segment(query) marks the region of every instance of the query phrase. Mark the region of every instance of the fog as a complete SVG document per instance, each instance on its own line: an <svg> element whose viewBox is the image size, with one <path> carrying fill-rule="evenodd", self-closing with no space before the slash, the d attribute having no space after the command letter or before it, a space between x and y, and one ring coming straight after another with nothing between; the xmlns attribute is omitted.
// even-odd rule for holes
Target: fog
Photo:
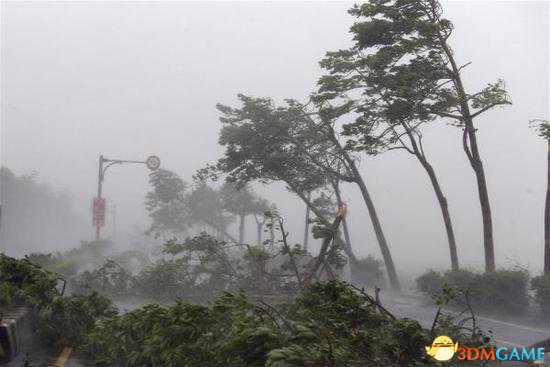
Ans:
<svg viewBox="0 0 550 367"><path fill-rule="evenodd" d="M160 156L164 168L174 171L190 183L196 170L216 161L224 152L217 143L220 126L216 103L235 104L237 94L305 100L314 89L321 72L318 62L327 51L350 47L352 40L348 30L354 19L346 12L352 2L223 2L217 3L167 2L2 2L2 64L1 163L17 175L38 172L38 181L70 194L74 212L80 222L67 229L67 235L20 247L1 242L1 251L18 256L30 251L53 251L77 246L79 240L92 240L95 233L91 221L91 201L96 192L98 155L116 159L142 160L151 153ZM454 22L455 30L451 42L460 65L472 61L463 74L467 89L474 91L499 78L504 79L513 104L484 114L477 123L480 148L486 171L493 214L497 267L523 266L533 273L542 271L544 199L545 195L547 145L529 126L529 119L549 119L549 2L505 2L443 2L445 17ZM439 208L426 174L413 156L397 151L362 159L360 167L375 202L398 270L406 272L449 268L448 248ZM483 237L475 177L462 149L461 130L437 119L425 129L424 147L439 176L450 205L461 264L479 270L483 263ZM144 204L149 172L143 165L122 165L109 168L103 188L108 205L117 205L116 232L109 214L103 235L115 238L122 247L148 228L150 221ZM349 208L348 221L357 255L380 254L365 206L355 186L345 185L342 192ZM277 205L286 222L291 241L302 242L305 205L281 184L254 185L256 191ZM246 240L255 239L253 219L249 218Z"/></svg>

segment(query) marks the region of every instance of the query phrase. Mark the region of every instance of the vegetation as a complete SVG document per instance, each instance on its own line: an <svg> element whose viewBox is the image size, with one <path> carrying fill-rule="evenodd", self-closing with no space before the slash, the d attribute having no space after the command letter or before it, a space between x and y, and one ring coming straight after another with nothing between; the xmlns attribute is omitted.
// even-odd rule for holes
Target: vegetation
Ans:
<svg viewBox="0 0 550 367"><path fill-rule="evenodd" d="M49 186L38 182L38 174L34 172L30 174L16 175L6 167L0 167L0 181L2 185L2 200L1 205L3 214L2 219L2 231L0 231L0 241L3 249L9 248L12 252L22 256L26 253L32 252L40 248L51 248L63 246L68 247L79 240L80 224L72 208L72 201L68 192L58 192Z"/></svg>
<svg viewBox="0 0 550 367"><path fill-rule="evenodd" d="M529 278L528 273L523 270L500 270L493 272L480 274L464 270L457 271L437 272L430 270L417 279L417 287L423 293L429 296L436 296L448 287L454 288L459 293L467 293L472 306L475 310L486 313L506 315L514 315L525 314L529 305L529 298L528 294ZM456 306L465 306L461 297L450 303Z"/></svg>
<svg viewBox="0 0 550 367"><path fill-rule="evenodd" d="M396 319L375 304L371 298L347 284L337 281L329 281L310 285L302 295L291 302L271 306L265 303L252 301L243 294L224 294L209 307L188 304L180 302L168 307L149 305L118 317L102 318L88 335L82 352L99 365L216 366L392 366L404 365L411 366L429 364L422 347L431 341L427 333L417 322L409 319Z"/></svg>
<svg viewBox="0 0 550 367"><path fill-rule="evenodd" d="M496 270L491 208L483 163L479 152L477 117L494 108L511 102L501 79L476 92L467 92L462 79L463 68L448 42L454 29L452 23L444 18L438 0L371 0L348 10L356 19L350 31L353 42L350 48L328 53L320 63L324 74L311 94L303 102L292 98L276 104L272 98L238 94L238 105L217 104L221 125L218 142L225 150L221 157L195 174L192 182L185 182L177 173L161 168L150 173L150 189L144 201L152 223L146 233L162 244L146 253L132 250L117 253L109 241L82 242L80 248L53 254L32 253L19 260L0 253L0 314L16 306L30 307L36 334L44 346L70 346L99 366L258 366L279 367L302 366L421 366L436 364L423 351L436 335L445 334L471 347L486 346L491 340L477 327L474 311L510 316L527 313L529 274L523 270ZM439 308L430 331L409 318L398 319L362 289L352 283L377 289L386 284L399 291L400 279L373 195L360 168L360 161L391 150L404 150L416 158L427 174L441 211L450 257L450 271L427 271L416 280L418 290L434 299ZM485 270L484 274L461 269L450 207L436 171L424 149L423 132L437 121L446 121L461 129L462 147L476 177L483 228ZM12 210L3 228L1 242L11 242L23 221L40 230L30 232L49 239L46 228L75 227L68 196L37 184L34 175L18 177L4 167L0 172L5 191L5 210ZM284 220L274 204L254 193L253 184L281 183L307 207L303 244L290 243ZM345 183L359 188L381 255L381 261L370 255L359 259L346 220ZM543 315L550 314L550 153L546 202L544 273L529 282ZM246 227L251 216L256 221L255 241L246 241ZM536 128L550 146L550 124L543 120ZM319 253L311 253L308 247L310 230L319 243ZM119 312L112 302L133 301L131 311ZM344 267L349 267L352 284L341 281ZM456 315L441 311L444 306L461 311ZM24 241L39 243L43 238L28 238ZM32 200L40 211L29 210Z"/></svg>
<svg viewBox="0 0 550 367"><path fill-rule="evenodd" d="M84 333L92 328L97 317L104 316L112 316L117 313L110 301L94 292L79 295L63 296L64 287L59 284L59 278L54 274L32 263L27 259L19 260L0 254L0 315L7 310L15 306L26 306L31 307L35 329L43 345L72 346L78 345Z"/></svg>
<svg viewBox="0 0 550 367"><path fill-rule="evenodd" d="M62 347L69 346L79 346L85 333L93 328L97 318L102 317L109 317L117 314L117 310L112 304L110 300L99 295L95 291L87 294L75 295L65 297L59 296L54 298L44 306L36 309L33 315L34 319L34 324L43 345Z"/></svg>
<svg viewBox="0 0 550 367"><path fill-rule="evenodd" d="M309 199L314 191L333 190L336 196L339 181L353 182L359 187L370 215L386 267L390 282L394 288L399 288L399 282L389 247L385 238L374 204L363 179L358 170L356 159L341 143L334 128L335 119L321 111L309 113L301 103L290 99L285 107L276 107L270 98L257 98L239 95L243 107L235 108L219 104L218 108L223 115L219 118L223 125L220 135L220 144L226 147L225 156L219 160L215 168L220 173L227 174L230 181L242 182L259 181L265 183L273 181L281 181L307 205L320 221L329 222L317 206ZM356 260L350 245L344 245L351 263Z"/></svg>
<svg viewBox="0 0 550 367"><path fill-rule="evenodd" d="M483 221L486 271L495 271L492 219L485 174L478 147L477 130L473 121L481 114L496 106L510 103L502 79L477 92L469 95L463 84L461 73L465 65L458 65L455 55L448 42L453 30L452 22L442 17L441 4L436 0L419 1L370 2L355 6L348 12L359 19L351 28L354 44L351 49L329 52L321 65L331 73L320 80L320 94L314 97L318 104L333 100L343 100L343 104L330 110L352 110L361 114L355 123L349 125L348 133L359 137L359 143L352 141L352 145L368 151L380 144L379 140L371 135L381 120L392 129L403 128L405 133L391 131L389 140L399 140L405 134L410 141L411 152L418 158L429 174L444 216L454 270L459 269L449 213L446 209L446 200L441 192L433 170L427 161L421 145L414 147L420 136L417 127L418 123L439 118L450 119L463 129L463 148L476 176ZM357 99L349 92L361 92Z"/></svg>
<svg viewBox="0 0 550 367"><path fill-rule="evenodd" d="M531 281L531 287L535 292L535 302L539 305L541 312L542 316L547 319L550 315L550 275L547 274L535 277Z"/></svg>
<svg viewBox="0 0 550 367"><path fill-rule="evenodd" d="M222 198L223 208L228 212L239 217L239 231L238 240L240 244L244 243L245 223L246 216L253 215L256 217L261 216L271 209L268 203L265 199L259 197L247 186L239 187L236 185L228 182L224 184L220 190ZM257 240L257 244L261 244L261 240ZM257 222L260 225L259 219Z"/></svg>

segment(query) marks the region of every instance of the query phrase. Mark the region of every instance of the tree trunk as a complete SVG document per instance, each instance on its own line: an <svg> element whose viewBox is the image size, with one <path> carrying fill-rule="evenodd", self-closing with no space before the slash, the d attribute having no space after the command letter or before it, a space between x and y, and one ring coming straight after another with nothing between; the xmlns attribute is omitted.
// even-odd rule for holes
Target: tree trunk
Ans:
<svg viewBox="0 0 550 367"><path fill-rule="evenodd" d="M324 127L327 131L326 137L332 142L342 156L347 165L347 168L353 176L350 180L350 182L355 182L359 187L368 210L374 229L376 236L383 258L390 283L393 289L398 290L400 289L400 284L390 251L386 240L373 202L369 194L365 183L356 165L354 160L340 143L332 125L329 123L323 123Z"/></svg>
<svg viewBox="0 0 550 367"><path fill-rule="evenodd" d="M440 207L442 214L447 236L450 254L452 271L459 271L459 264L455 237L450 214L449 212L447 200L440 187L437 177L433 168L423 156L416 155L422 165L426 171L430 179Z"/></svg>
<svg viewBox="0 0 550 367"><path fill-rule="evenodd" d="M310 222L310 209L308 205L306 205L305 224L304 234L303 247L306 252L308 249L309 232ZM307 197L310 202L311 199L311 192L308 192L308 196Z"/></svg>
<svg viewBox="0 0 550 367"><path fill-rule="evenodd" d="M271 246L273 246L275 242L275 236L274 232L273 223L270 227L270 242Z"/></svg>
<svg viewBox="0 0 550 367"><path fill-rule="evenodd" d="M307 279L309 283L313 279L318 279L318 272L321 268L321 273L322 271L321 266L325 265L326 258L330 249L330 244L335 240L338 228L344 216L339 214L335 218L333 222L330 226L333 230L324 238L321 247L320 252L318 257L313 265L309 275Z"/></svg>
<svg viewBox="0 0 550 367"><path fill-rule="evenodd" d="M446 231L450 253L452 271L456 271L459 270L459 265L455 238L451 218L449 213L447 200L442 191L436 175L435 171L425 156L420 137L418 143L413 131L407 122L402 122L401 124L404 128L411 144L412 150L409 149L403 144L408 151L415 155L427 173L431 182L439 204L442 214Z"/></svg>
<svg viewBox="0 0 550 367"><path fill-rule="evenodd" d="M390 284L394 290L400 290L400 285L394 263L378 217L376 209L368 191L365 183L360 173L354 160L349 154L341 145L332 126L328 125L326 126L329 130L329 135L328 137L338 149L346 162L351 173L353 176L353 181L358 185L368 210L375 233L386 268Z"/></svg>
<svg viewBox="0 0 550 367"><path fill-rule="evenodd" d="M545 217L544 221L545 237L544 270L544 274L550 274L550 138L548 141L548 161L547 184L547 188L545 208Z"/></svg>
<svg viewBox="0 0 550 367"><path fill-rule="evenodd" d="M293 188L292 185L287 182L289 186L302 200L310 209L321 222L329 228L332 224L326 219L304 194L296 190L296 188ZM345 244L342 246L345 252L348 256L351 262L355 264L357 263L357 259L355 258L354 254L348 251L349 245ZM340 240L343 242L345 240Z"/></svg>
<svg viewBox="0 0 550 367"><path fill-rule="evenodd" d="M485 261L486 272L491 272L495 271L495 261L493 236L492 217L488 192L484 170L482 162L480 158L476 139L475 130L472 125L468 132L472 155L471 154L472 160L471 162L476 176L483 222L484 239Z"/></svg>
<svg viewBox="0 0 550 367"><path fill-rule="evenodd" d="M350 265L350 274L352 281L354 278L354 274L356 274L357 264L357 258L354 253L350 238L349 231L347 223L345 216L342 220L342 225L345 241L343 245L347 247L347 251L346 252L350 258L349 267ZM342 200L338 182L333 182L333 188L335 192L336 197L339 208L341 208L344 204Z"/></svg>
<svg viewBox="0 0 550 367"><path fill-rule="evenodd" d="M245 215L240 215L239 232L239 242L240 244L244 243L244 239L245 223Z"/></svg>
<svg viewBox="0 0 550 367"><path fill-rule="evenodd" d="M465 128L463 139L463 147L473 169L476 177L480 204L482 215L484 238L485 266L486 272L491 272L495 271L494 243L493 238L492 216L485 174L477 143L476 131L468 103L468 99L460 75L460 70L456 63L452 51L446 43L445 39L440 36L440 44L447 57L452 69L452 78L458 97L460 106L461 120Z"/></svg>
<svg viewBox="0 0 550 367"><path fill-rule="evenodd" d="M259 222L257 224L257 242L258 246L261 246L262 244L262 235L263 223Z"/></svg>
<svg viewBox="0 0 550 367"><path fill-rule="evenodd" d="M391 254L387 243L373 202L365 184L362 179L357 182L365 202L367 206L379 245L389 278L390 283L393 289L400 290L400 284Z"/></svg>

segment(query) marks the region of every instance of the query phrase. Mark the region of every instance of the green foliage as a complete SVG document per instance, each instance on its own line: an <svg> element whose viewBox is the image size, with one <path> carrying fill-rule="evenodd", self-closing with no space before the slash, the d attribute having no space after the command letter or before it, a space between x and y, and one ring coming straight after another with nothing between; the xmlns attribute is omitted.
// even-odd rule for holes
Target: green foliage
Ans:
<svg viewBox="0 0 550 367"><path fill-rule="evenodd" d="M166 231L173 233L180 233L189 227L189 212L185 204L185 197L188 186L178 175L173 172L164 169L160 169L152 172L149 177L149 181L154 190L147 193L145 205L153 221L148 233L153 233L158 236L161 232Z"/></svg>
<svg viewBox="0 0 550 367"><path fill-rule="evenodd" d="M129 293L135 296L160 302L170 302L180 298L185 299L191 298L200 291L198 288L192 289L192 284L188 279L188 275L185 262L178 260L160 260L146 267L133 278L134 289L131 289Z"/></svg>
<svg viewBox="0 0 550 367"><path fill-rule="evenodd" d="M104 296L118 300L139 299L152 300L163 303L169 303L181 299L203 302L214 299L225 291L237 291L242 289L255 294L270 295L295 294L299 289L296 272L290 259L292 255L299 274L303 277L308 272L312 257L298 245L286 247L282 241L275 240L267 246L252 246L245 244L233 244L219 240L203 232L196 236L180 241L173 239L166 242L162 248L163 257L146 265L134 274L126 267L122 266L120 256L115 257L117 261L109 259L96 269L84 271L70 280L69 284L71 289L81 292L93 290ZM328 262L335 268L339 268L345 264L345 259L341 259L338 251L333 253ZM281 230L276 223L273 230Z"/></svg>
<svg viewBox="0 0 550 367"><path fill-rule="evenodd" d="M358 259L353 271L353 281L359 284L371 287L384 287L385 283L385 279L383 269L383 263L379 260L370 255L365 258Z"/></svg>
<svg viewBox="0 0 550 367"><path fill-rule="evenodd" d="M309 145L313 147L323 147L323 140L318 144L307 144L320 138L315 135L315 130L306 128L296 108L276 107L270 98L257 98L238 95L243 107L235 108L218 104L218 108L222 115L220 119L223 125L220 134L219 143L226 148L224 157L220 159L216 168L220 171L229 175L229 179L240 184L256 180L263 182L278 181L285 182L293 192L307 192L323 186L326 180L323 170L310 159L318 154L319 150L305 152L304 148Z"/></svg>
<svg viewBox="0 0 550 367"><path fill-rule="evenodd" d="M31 308L34 327L43 344L50 345L64 346L68 345L75 346L80 343L82 335L93 326L96 318L100 316L113 316L117 312L109 300L94 293L84 295L62 296L58 288L58 280L57 276L33 263L27 258L17 260L0 253L0 312L14 306L26 306ZM47 256L32 255L31 259L47 262L53 258Z"/></svg>
<svg viewBox="0 0 550 367"><path fill-rule="evenodd" d="M354 6L349 12L359 20L351 27L354 43L350 49L327 53L320 65L330 73L319 80L320 89L315 99L319 102L342 99L348 104L351 97L360 116L356 123L349 126L350 132L369 136L367 124L376 122L371 120L375 115L391 122L418 120L427 121L439 116L454 115L464 101L474 109L481 112L498 105L510 103L501 80L472 95L462 95L463 91L455 82L458 77L454 72L451 58L452 52L447 42L453 30L452 22L442 17L441 4L437 0L419 1L372 1ZM362 148L368 148L368 140L358 140ZM363 91L356 98L355 90Z"/></svg>
<svg viewBox="0 0 550 367"><path fill-rule="evenodd" d="M539 305L542 315L547 318L550 317L550 274L534 277L531 281L531 287L535 292L535 302Z"/></svg>
<svg viewBox="0 0 550 367"><path fill-rule="evenodd" d="M191 213L191 219L196 223L204 223L216 229L228 237L230 237L226 231L227 226L232 223L235 219L233 216L224 212L224 206L222 194L219 190L214 189L203 182L196 184L196 186L186 199L186 203Z"/></svg>
<svg viewBox="0 0 550 367"><path fill-rule="evenodd" d="M472 307L477 311L496 314L512 315L524 313L527 309L529 302L529 298L527 290L529 277L527 272L523 270L502 270L480 274L464 270L440 273L431 270L417 278L417 288L426 295L435 296L441 302L441 293L446 289L456 289L461 293L468 292ZM460 297L451 303L457 306L465 306Z"/></svg>
<svg viewBox="0 0 550 367"><path fill-rule="evenodd" d="M82 351L99 365L133 366L138 365L173 366L271 366L377 366L400 365L413 366L428 362L422 349L429 341L426 332L414 321L407 319L394 320L375 306L370 299L347 284L335 281L312 284L304 294L291 303L272 306L254 303L242 294L225 294L209 307L192 305L179 302L169 307L150 305L130 312L125 315L100 319L93 330L87 336Z"/></svg>
<svg viewBox="0 0 550 367"><path fill-rule="evenodd" d="M498 314L521 314L526 311L529 303L528 288L529 277L527 272L523 270L498 270L500 271L486 273L476 277L472 291L473 306L478 305L480 311L491 312Z"/></svg>
<svg viewBox="0 0 550 367"><path fill-rule="evenodd" d="M54 274L43 269L26 259L17 260L0 253L0 311L4 311L8 307L25 305L35 307L40 307L51 301L54 297L60 295L56 287L58 283L57 278Z"/></svg>
<svg viewBox="0 0 550 367"><path fill-rule="evenodd" d="M442 291L444 284L443 275L439 272L430 269L419 277L416 280L417 289L421 292L427 295L431 296Z"/></svg>
<svg viewBox="0 0 550 367"><path fill-rule="evenodd" d="M484 333L477 324L476 316L471 306L469 292L462 292L456 287L452 287L445 285L441 293L435 295L436 301L440 308L433 323L432 332L432 336L441 335L447 335L453 340L458 340L462 344L468 345L470 347L490 347L491 340L491 336ZM461 310L454 313L446 311L441 313L441 308L448 305L454 306L463 305ZM480 361L480 366L484 366L484 361Z"/></svg>
<svg viewBox="0 0 550 367"><path fill-rule="evenodd" d="M220 190L224 209L228 212L240 216L245 216L253 214L262 214L270 209L269 205L266 200L257 196L249 186L244 186L240 187L235 184L227 181Z"/></svg>
<svg viewBox="0 0 550 367"><path fill-rule="evenodd" d="M530 121L530 125L536 130L540 137L541 137L547 140L550 140L550 121L541 119L535 119Z"/></svg>
<svg viewBox="0 0 550 367"><path fill-rule="evenodd" d="M59 274L64 277L69 277L74 276L77 272L77 268L78 264L76 262L60 253L53 254L51 253L47 254L39 253L31 253L25 257L32 263L44 269L54 273Z"/></svg>
<svg viewBox="0 0 550 367"><path fill-rule="evenodd" d="M54 345L59 347L66 346L78 346L81 341L82 335L93 327L96 318L103 316L107 317L116 315L117 311L110 301L94 292L87 295L77 295L65 297L58 296L38 309L34 316L34 323L37 329L38 334L45 345Z"/></svg>
<svg viewBox="0 0 550 367"><path fill-rule="evenodd" d="M75 286L78 290L85 291L88 289L94 289L102 294L111 298L125 296L133 286L133 279L132 274L113 260L107 260L102 266L97 269L89 271L85 271L78 275L75 280Z"/></svg>

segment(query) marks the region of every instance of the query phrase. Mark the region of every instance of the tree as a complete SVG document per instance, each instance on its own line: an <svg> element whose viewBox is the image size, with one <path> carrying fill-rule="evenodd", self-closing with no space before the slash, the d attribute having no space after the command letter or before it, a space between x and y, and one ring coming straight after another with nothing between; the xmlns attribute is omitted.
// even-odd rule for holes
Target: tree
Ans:
<svg viewBox="0 0 550 367"><path fill-rule="evenodd" d="M438 117L450 118L463 129L463 148L476 177L483 222L486 271L495 271L493 233L490 203L484 170L477 141L477 129L474 124L475 118L496 106L510 103L502 79L471 95L466 92L461 76L461 71L466 65L459 66L448 41L453 29L451 21L443 18L440 3L436 0L410 0L378 1L372 0L367 3L354 6L349 12L359 19L350 29L355 43L350 49L327 53L321 65L330 72L320 80L321 91L327 91L326 98L346 93L354 95L367 92L367 96L380 93L383 102L391 106L391 112L400 115L405 114L409 120L424 121ZM364 110L371 107L366 102Z"/></svg>
<svg viewBox="0 0 550 367"><path fill-rule="evenodd" d="M546 120L535 120L531 121L540 123L536 127L539 135L547 141L548 148L547 167L547 187L545 204L544 219L544 237L545 241L544 250L544 274L550 274L550 121Z"/></svg>
<svg viewBox="0 0 550 367"><path fill-rule="evenodd" d="M316 114L309 113L302 104L288 99L286 107L275 107L271 99L265 98L255 98L239 95L243 107L239 108L217 105L223 115L220 119L223 125L220 136L220 144L226 146L225 157L219 160L217 168L229 175L230 179L245 182L256 180L267 182L271 180L282 181L307 204L318 218L324 217L308 198L307 193L326 186L335 178L345 181L356 183L360 189L368 209L382 253L390 281L394 288L399 288L399 283L389 248L386 241L371 197L357 167L356 160L339 142L333 126L335 111L324 110ZM346 245L349 261L355 261L355 257ZM324 225L330 225L329 221L324 218Z"/></svg>
<svg viewBox="0 0 550 367"><path fill-rule="evenodd" d="M257 238L255 242L259 245L263 244L262 237L262 233L266 224L268 220L268 216L266 214L270 212L277 212L277 208L275 204L271 204L266 200L262 198L258 198L258 199L255 203L255 210L253 214L257 226L256 231Z"/></svg>
<svg viewBox="0 0 550 367"><path fill-rule="evenodd" d="M295 122L301 129L300 139L296 141L298 149L302 150L307 157L329 178L329 182L334 188L336 182L341 181L354 183L358 187L367 208L392 287L399 290L399 281L391 253L373 200L365 181L359 171L357 163L359 159L352 155L351 151L342 144L335 129L336 121L342 116L350 112L353 103L346 103L335 107L327 103L318 104L313 111L307 109L307 105L302 104L295 100L287 100L289 105L287 118Z"/></svg>
<svg viewBox="0 0 550 367"><path fill-rule="evenodd" d="M256 180L263 183L267 183L271 181L281 181L285 183L288 189L299 197L325 226L329 226L330 222L307 194L328 185L327 172L322 170L320 166L312 162L311 155L307 155L301 145L300 141L288 139L290 135L297 137L294 133L296 121L288 117L288 109L274 107L272 101L267 98L255 98L239 95L244 107L238 109L221 105L217 106L224 115L220 118L223 125L220 135L220 144L226 146L226 152L224 157L220 159L215 167L210 167L201 172L200 176L210 175L209 171L215 170L228 175L228 180L244 183ZM344 246L351 263L356 261L355 255L350 251L349 246ZM329 149L319 149L318 152L329 152Z"/></svg>
<svg viewBox="0 0 550 367"><path fill-rule="evenodd" d="M164 233L170 236L181 235L197 224L205 224L215 230L219 236L223 236L237 242L227 231L228 225L235 219L231 216L226 214L224 210L221 193L202 182L198 182L192 188L175 173L167 170L156 170L150 174L150 182L153 189L146 196L146 207L153 221L148 233L154 233L157 237Z"/></svg>
<svg viewBox="0 0 550 367"><path fill-rule="evenodd" d="M176 173L162 169L151 172L149 178L149 182L154 189L147 193L145 205L152 220L151 226L147 233L154 233L158 237L162 232L167 232L171 235L176 234L181 234L191 226L190 214L191 214L186 204L185 199L189 185L182 180Z"/></svg>
<svg viewBox="0 0 550 367"><path fill-rule="evenodd" d="M385 87L374 89L368 88L365 84L364 91L360 97L355 97L351 105L347 99L343 103L353 106L353 110L358 116L355 121L343 124L343 135L347 137L346 148L355 151L365 152L369 155L375 155L387 151L398 149L404 150L414 156L425 170L429 178L440 207L446 232L450 254L452 270L457 271L459 267L455 236L447 201L433 167L430 163L424 150L422 139L421 125L427 121L418 121L408 115L412 112L394 101L387 95ZM344 91L337 87L338 93L334 93L333 86L323 78L320 82L321 86L320 91L313 98L319 105L323 105L338 98L344 97ZM371 70L356 71L348 69L348 72L334 74L340 79L339 83L344 84L344 79L348 79L359 76L367 80ZM355 88L359 86L352 83L348 83Z"/></svg>
<svg viewBox="0 0 550 367"><path fill-rule="evenodd" d="M71 245L79 241L82 232L83 224L73 209L71 196L65 191L57 191L48 185L39 182L37 173L17 175L6 167L1 167L0 172L0 180L2 203L2 225L0 233L0 243L3 251L20 256L26 253L36 251L40 248L60 248Z"/></svg>
<svg viewBox="0 0 550 367"><path fill-rule="evenodd" d="M186 199L186 202L192 214L194 221L206 224L215 229L218 233L218 237L222 238L226 238L236 243L238 242L235 238L228 233L227 228L235 219L232 215L228 215L224 210L223 196L221 192L212 188L203 182L197 182L195 187L190 193Z"/></svg>
<svg viewBox="0 0 550 367"><path fill-rule="evenodd" d="M306 205L305 219L304 226L304 236L303 245L306 252L308 248L309 236L310 216L310 211L311 213L310 207ZM311 192L308 192L307 195L308 200L311 200Z"/></svg>
<svg viewBox="0 0 550 367"><path fill-rule="evenodd" d="M258 238L261 238L261 229L265 221L260 221L257 217L258 215L262 215L270 209L268 202L254 193L247 185L241 187L232 182L225 182L220 191L224 210L239 217L239 243L244 243L245 223L245 218L250 215L254 215L258 226ZM261 243L261 239L257 239L259 244Z"/></svg>

